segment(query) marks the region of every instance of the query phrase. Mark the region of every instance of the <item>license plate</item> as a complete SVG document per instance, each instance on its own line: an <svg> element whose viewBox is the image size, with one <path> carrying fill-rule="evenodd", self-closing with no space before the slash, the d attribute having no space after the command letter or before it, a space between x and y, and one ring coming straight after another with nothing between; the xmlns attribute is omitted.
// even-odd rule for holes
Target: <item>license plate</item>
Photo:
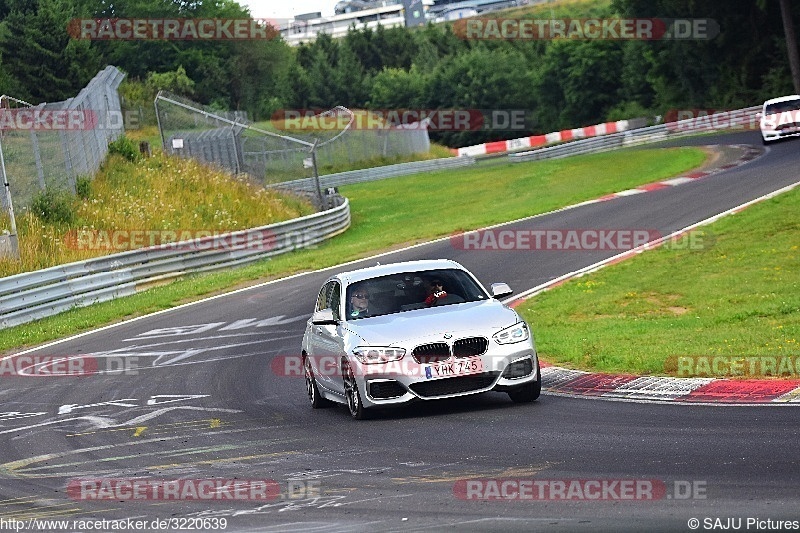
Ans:
<svg viewBox="0 0 800 533"><path fill-rule="evenodd" d="M468 375L483 372L483 366L481 356L471 358L459 359L425 366L425 375L426 379Z"/></svg>

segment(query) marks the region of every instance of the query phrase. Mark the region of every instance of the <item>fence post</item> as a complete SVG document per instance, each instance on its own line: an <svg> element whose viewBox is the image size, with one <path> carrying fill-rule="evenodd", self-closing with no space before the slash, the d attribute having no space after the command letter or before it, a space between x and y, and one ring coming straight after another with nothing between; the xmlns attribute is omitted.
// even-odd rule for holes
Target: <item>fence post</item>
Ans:
<svg viewBox="0 0 800 533"><path fill-rule="evenodd" d="M0 170L2 170L4 185L5 202L8 210L10 220L11 232L8 237L10 246L10 251L12 258L19 259L18 237L9 182L6 170L4 154L2 147L2 143L0 140Z"/></svg>
<svg viewBox="0 0 800 533"><path fill-rule="evenodd" d="M45 182L43 166L42 162L41 155L39 148L38 138L34 129L32 128L30 131L31 142L34 155L35 163L39 185L41 190L44 191L46 187L46 182Z"/></svg>
<svg viewBox="0 0 800 533"><path fill-rule="evenodd" d="M316 154L316 150L319 140L320 139L315 139L312 147L311 148L311 155L314 179L318 197L319 199L320 205L323 210L327 210L329 207L326 198L323 196L319 177L318 170Z"/></svg>

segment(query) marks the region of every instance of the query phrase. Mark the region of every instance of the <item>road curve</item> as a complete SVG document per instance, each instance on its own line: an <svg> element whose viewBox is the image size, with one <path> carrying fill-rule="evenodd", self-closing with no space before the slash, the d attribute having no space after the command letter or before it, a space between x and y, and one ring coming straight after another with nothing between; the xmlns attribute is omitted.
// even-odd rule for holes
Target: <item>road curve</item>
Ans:
<svg viewBox="0 0 800 533"><path fill-rule="evenodd" d="M699 530L715 523L706 520L762 520L800 520L798 506L800 410L788 408L720 407L600 402L548 395L531 405L512 404L503 393L412 406L366 422L353 422L342 407L313 411L307 404L303 382L292 365L316 291L331 270L297 276L164 312L45 347L25 355L39 358L90 355L102 371L88 376L2 377L0 427L0 520L140 520L155 532L153 520L213 518L218 522L185 521L183 525L209 531L226 519L226 531L405 531L453 529L491 531L689 531L690 519L699 519ZM514 223L512 229L571 228L650 228L666 234L800 180L797 141L772 145L766 155L743 166L682 185L598 203ZM616 252L458 251L446 240L385 255L381 261L447 257L461 262L486 284L504 280L519 292L595 262ZM190 498L125 499L124 494L93 491L91 483L108 478L170 481L216 479L271 480L282 494L246 499L195 500ZM759 144L757 132L697 138L681 144ZM74 491L82 479L89 490Z"/></svg>

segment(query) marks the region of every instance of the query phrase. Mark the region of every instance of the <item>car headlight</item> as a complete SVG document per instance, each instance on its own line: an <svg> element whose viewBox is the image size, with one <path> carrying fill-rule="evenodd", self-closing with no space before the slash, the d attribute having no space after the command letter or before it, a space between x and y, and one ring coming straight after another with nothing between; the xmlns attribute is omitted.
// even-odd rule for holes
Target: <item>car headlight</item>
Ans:
<svg viewBox="0 0 800 533"><path fill-rule="evenodd" d="M399 360L404 357L406 350L402 348L382 347L364 347L358 346L353 351L354 356L362 363L367 364L382 363Z"/></svg>
<svg viewBox="0 0 800 533"><path fill-rule="evenodd" d="M527 324L524 322L519 322L511 326L506 328L493 335L493 339L499 344L510 344L528 340L529 336L529 332Z"/></svg>

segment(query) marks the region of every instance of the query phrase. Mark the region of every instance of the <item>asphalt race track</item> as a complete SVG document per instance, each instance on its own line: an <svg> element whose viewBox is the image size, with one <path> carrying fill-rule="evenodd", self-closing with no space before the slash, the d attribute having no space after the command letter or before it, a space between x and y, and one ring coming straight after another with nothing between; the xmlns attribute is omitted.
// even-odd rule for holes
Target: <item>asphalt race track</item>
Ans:
<svg viewBox="0 0 800 533"><path fill-rule="evenodd" d="M220 530L223 517L227 531L690 531L689 520L696 517L701 531L717 524L766 531L770 520L800 520L800 410L796 406L722 407L610 402L543 395L535 404L514 405L505 394L495 393L436 403L421 403L365 421L351 420L344 406L314 411L308 404L303 380L294 363L317 290L331 270L290 278L154 315L46 347L26 355L63 357L89 354L103 372L85 376L2 377L0 392L0 520L13 520L173 520L160 530ZM683 185L589 205L515 223L511 229L574 228L648 228L667 234L800 180L800 141L773 144L765 155L743 166ZM617 253L613 251L463 251L445 240L380 257L381 262L426 258L453 258L468 267L485 285L504 280L518 293ZM118 494L74 490L106 478L163 480L188 479L271 480L267 498L198 500L169 498L128 500ZM688 141L697 144L761 144L757 131Z"/></svg>

